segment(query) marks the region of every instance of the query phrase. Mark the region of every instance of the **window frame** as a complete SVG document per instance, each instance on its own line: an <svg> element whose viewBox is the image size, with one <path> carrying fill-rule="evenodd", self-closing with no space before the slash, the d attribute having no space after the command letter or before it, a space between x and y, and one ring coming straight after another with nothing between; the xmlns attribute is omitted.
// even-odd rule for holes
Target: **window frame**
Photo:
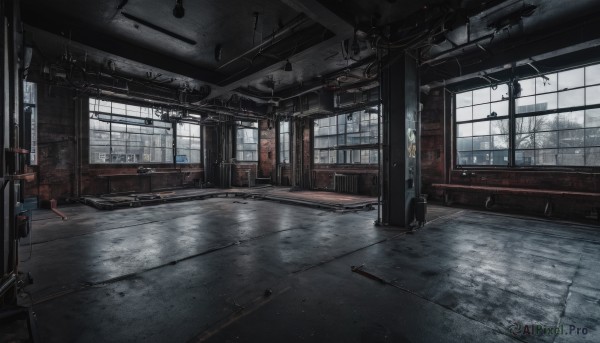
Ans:
<svg viewBox="0 0 600 343"><path fill-rule="evenodd" d="M588 77L587 68L597 67L600 72L600 64L594 63L553 71L515 79L518 83L531 82L535 85L532 94L516 97L512 94L510 82L500 82L496 84L508 84L509 113L507 117L509 126L508 165L489 165L459 164L459 149L458 142L459 136L458 125L476 121L457 121L457 109L462 108L457 106L457 95L467 92L480 90L492 86L480 87L457 92L453 95L452 114L452 143L453 169L485 169L518 170L584 170L599 169L600 165L587 165L588 149L600 149L600 142L590 146L586 143L588 130L597 130L600 134L600 121L593 127L588 127L586 121L588 116L585 112L596 110L600 113L600 103L587 105L588 89L595 87L600 88L600 76L596 77L594 83L588 84L587 77ZM527 132L531 137L533 148L518 148L518 136L526 133L518 132L517 123L521 120L554 114L556 118L556 128L549 130L536 130ZM581 149L583 164L559 164L557 159L554 164L538 164L537 157L546 150L555 150L555 158L561 158L560 149ZM575 71L581 69L584 77L582 85L571 88L559 88L560 73ZM559 94L582 89L583 96L582 105L571 106L561 108ZM580 129L583 136L581 146L569 147L560 145L561 133ZM580 111L583 122L580 127L560 127L559 118L563 115ZM556 146L552 148L536 147L535 135L539 133L554 133L556 137ZM556 77L556 85L555 90L537 93L537 81L547 76ZM541 95L547 96L555 93L556 103L555 108L547 109L538 109L535 98ZM518 111L518 99L534 98L533 110L525 112ZM535 162L530 165L517 163L517 154L522 151L530 151ZM568 159L570 154L561 156ZM489 119L480 119L484 121Z"/></svg>
<svg viewBox="0 0 600 343"><path fill-rule="evenodd" d="M380 154L378 146L381 138L381 131L379 128L379 123L381 116L378 106L368 106L366 107L357 109L350 111L339 112L322 117L313 119L312 132L312 142L313 164L319 166L335 165L338 166L378 166ZM319 162L318 159L321 153L327 151L328 158L328 162ZM328 128L329 134L317 134L317 128ZM329 140L327 146L317 146L321 140ZM348 144L349 138L360 140L355 144ZM325 119L330 120L328 125L318 124ZM374 137L371 130L377 128L377 133ZM331 133L331 128L335 128L334 133ZM365 121L363 115L368 115ZM333 118L336 124L331 124ZM339 161L343 155L344 161ZM350 120L352 121L351 126L348 125ZM366 138L369 142L362 142ZM353 162L356 158L360 162ZM369 162L363 162L363 158ZM358 130L354 129L358 125Z"/></svg>
<svg viewBox="0 0 600 343"><path fill-rule="evenodd" d="M236 162L247 163L258 163L260 158L259 153L260 153L259 149L260 137L259 126L257 121L236 121L235 132L235 137L236 139L234 149L235 154L234 154ZM256 142L250 143L238 143L239 139L239 132L248 132L245 130L252 130L253 134L253 137L256 137ZM239 159L239 155L240 151L244 157L246 152L252 152L256 159L249 160L245 158ZM240 144L244 145L249 144L254 145L254 149L239 149Z"/></svg>
<svg viewBox="0 0 600 343"><path fill-rule="evenodd" d="M30 107L32 112L31 114L30 141L29 161L28 165L33 166L37 166L39 162L38 159L38 110L37 103L38 105L37 92L37 83L25 80L23 80L23 110L28 107ZM29 92L25 91L29 87L31 87Z"/></svg>
<svg viewBox="0 0 600 343"><path fill-rule="evenodd" d="M175 164L177 165L182 164L186 165L195 164L202 164L202 128L201 124L197 123L182 122L178 122L173 125L176 125L175 136L174 143L175 141ZM191 130L188 135L180 134L180 130L184 125L189 125L191 129L197 126L197 136L194 136ZM190 154L187 162L177 162L177 156L181 156L180 150L187 150ZM186 138L190 140L189 148L181 148L179 142ZM198 157L198 161L193 161L191 153L196 152L196 156ZM198 148L192 148L195 139L197 142Z"/></svg>
<svg viewBox="0 0 600 343"><path fill-rule="evenodd" d="M88 110L90 115L88 121L88 165L156 165L167 164L172 165L174 156L173 151L176 137L173 128L173 123L154 117L157 110L149 106L117 101L110 99L104 99L88 97ZM133 161L129 160L130 155L135 157L135 153L129 153L129 149L133 149L137 146L143 150L149 149L150 157L160 149L161 161L144 161L142 156ZM108 153L110 160L107 162L98 162L93 159L93 147L106 147L110 148ZM94 144L92 135L97 132L102 132L108 135L108 144ZM113 144L113 136L117 137L120 134L125 134L125 145ZM140 135L139 145L132 144L129 134ZM146 146L143 141L151 135L152 146ZM96 120L99 126L109 124L107 129L92 127ZM156 136L160 136L161 147L154 146ZM113 129L114 124L125 126L123 131ZM125 153L115 152L114 147L123 148ZM142 132L142 128L152 128L152 133ZM106 111L106 103L110 103L110 111ZM131 112L139 115L129 115L129 107L133 108ZM104 110L100 111L100 102L103 102ZM119 160L123 158L123 162L115 161L115 154ZM133 109L139 108L139 112ZM165 135L161 131L169 133ZM162 141L164 135L166 141ZM119 105L115 108L113 104ZM128 126L132 127L131 132ZM146 121L142 125L141 121ZM137 131L134 127L138 127Z"/></svg>
<svg viewBox="0 0 600 343"><path fill-rule="evenodd" d="M279 121L278 130L278 163L280 164L287 165L291 163L291 119L283 119ZM288 160L285 159L285 153L287 152ZM282 126L286 126L285 131ZM285 139L287 136L287 144Z"/></svg>

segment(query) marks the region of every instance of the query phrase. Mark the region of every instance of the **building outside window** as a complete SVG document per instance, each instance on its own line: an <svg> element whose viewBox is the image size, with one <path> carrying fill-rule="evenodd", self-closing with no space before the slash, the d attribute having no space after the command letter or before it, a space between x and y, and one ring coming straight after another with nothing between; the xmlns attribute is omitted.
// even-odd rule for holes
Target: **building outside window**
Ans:
<svg viewBox="0 0 600 343"><path fill-rule="evenodd" d="M468 92L461 93L456 95L456 115L457 129L456 133L457 165L502 165L507 166L509 162L509 127L508 123L509 111L508 86L505 84L492 87L488 87Z"/></svg>
<svg viewBox="0 0 600 343"><path fill-rule="evenodd" d="M255 121L236 121L236 157L237 161L248 162L258 162L258 123Z"/></svg>
<svg viewBox="0 0 600 343"><path fill-rule="evenodd" d="M158 110L152 108L90 98L89 103L89 111L91 116L89 120L90 130L89 158L91 164L128 164L173 163L173 130L171 130L171 123L161 121Z"/></svg>
<svg viewBox="0 0 600 343"><path fill-rule="evenodd" d="M189 123L178 123L177 126L176 139L177 153L176 157L177 163L201 163L201 129L200 125Z"/></svg>
<svg viewBox="0 0 600 343"><path fill-rule="evenodd" d="M290 163L290 121L280 121L279 124L279 162L285 164Z"/></svg>
<svg viewBox="0 0 600 343"><path fill-rule="evenodd" d="M525 79L518 80L521 90L520 95L515 100L514 117L509 119L508 112L508 85L498 85L496 89L486 88L456 94L456 142L457 164L462 166L495 165L509 166L509 157L514 153L514 167L547 166L595 167L600 166L600 65L593 65ZM509 139L514 139L514 150L508 150ZM510 132L508 123L514 121L514 132ZM489 129L484 122L489 122Z"/></svg>
<svg viewBox="0 0 600 343"><path fill-rule="evenodd" d="M35 83L24 81L23 84L23 103L25 114L31 113L31 134L30 161L30 165L37 165L37 136L38 138L37 129L37 88Z"/></svg>
<svg viewBox="0 0 600 343"><path fill-rule="evenodd" d="M363 110L314 120L314 163L319 164L378 164L378 120L379 116L377 106Z"/></svg>

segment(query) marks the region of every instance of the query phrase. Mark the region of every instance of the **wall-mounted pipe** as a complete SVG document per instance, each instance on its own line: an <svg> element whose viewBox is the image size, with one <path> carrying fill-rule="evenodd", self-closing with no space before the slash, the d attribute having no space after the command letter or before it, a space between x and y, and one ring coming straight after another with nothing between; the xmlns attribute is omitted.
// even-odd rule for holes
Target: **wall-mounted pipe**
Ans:
<svg viewBox="0 0 600 343"><path fill-rule="evenodd" d="M291 32L296 28L308 22L309 18L305 14L301 13L286 24L278 30L273 33L271 37L260 44L255 46L218 67L217 70L220 70L252 53L258 53L262 50L279 41L284 38L284 36Z"/></svg>

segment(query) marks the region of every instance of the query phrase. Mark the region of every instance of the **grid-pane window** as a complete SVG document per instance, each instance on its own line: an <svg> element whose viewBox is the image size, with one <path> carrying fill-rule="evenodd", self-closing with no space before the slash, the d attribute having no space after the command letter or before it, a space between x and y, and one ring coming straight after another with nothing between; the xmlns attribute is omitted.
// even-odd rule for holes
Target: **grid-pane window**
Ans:
<svg viewBox="0 0 600 343"><path fill-rule="evenodd" d="M456 139L457 165L509 165L509 111L508 86L504 84L456 94Z"/></svg>
<svg viewBox="0 0 600 343"><path fill-rule="evenodd" d="M173 135L170 122L159 121L158 111L147 107L128 105L120 103L89 98L89 111L91 115L89 121L90 129L89 134L90 164L108 164L173 163Z"/></svg>
<svg viewBox="0 0 600 343"><path fill-rule="evenodd" d="M177 149L176 160L177 163L201 163L201 128L199 124L185 123L177 123L176 142Z"/></svg>
<svg viewBox="0 0 600 343"><path fill-rule="evenodd" d="M379 131L378 124L379 116L377 106L363 110L314 120L314 162L317 164L378 164L378 151L376 147L379 141L378 136Z"/></svg>
<svg viewBox="0 0 600 343"><path fill-rule="evenodd" d="M236 157L237 161L245 161L254 162L258 161L258 122L252 122L238 121L236 131Z"/></svg>
<svg viewBox="0 0 600 343"><path fill-rule="evenodd" d="M545 75L518 81L522 88L521 96L516 99L515 140L515 165L520 166L600 166L599 155L600 142L598 141L600 125L598 121L600 110L596 108L600 102L600 65L594 65Z"/></svg>
<svg viewBox="0 0 600 343"><path fill-rule="evenodd" d="M280 163L290 163L290 121L279 121L279 159Z"/></svg>
<svg viewBox="0 0 600 343"><path fill-rule="evenodd" d="M37 135L37 88L35 83L24 81L23 84L23 93L24 115L31 115L31 137L30 160L30 165L37 165Z"/></svg>
<svg viewBox="0 0 600 343"><path fill-rule="evenodd" d="M515 97L514 117L508 120L508 105L498 105L505 102L507 85L497 86L496 90L503 86L502 99L494 95L494 89L489 87L472 91L456 94L455 118L456 122L456 143L457 165L504 165L508 163L496 163L496 157L508 160L510 156L507 143L514 139L514 163L516 167L538 166L600 167L600 65L592 65L520 80L516 89L521 91ZM491 112L488 120L481 117L489 110ZM509 122L514 124L512 131L508 132ZM496 151L503 151L501 156L495 156ZM489 133L487 124L481 124L486 121L490 121Z"/></svg>

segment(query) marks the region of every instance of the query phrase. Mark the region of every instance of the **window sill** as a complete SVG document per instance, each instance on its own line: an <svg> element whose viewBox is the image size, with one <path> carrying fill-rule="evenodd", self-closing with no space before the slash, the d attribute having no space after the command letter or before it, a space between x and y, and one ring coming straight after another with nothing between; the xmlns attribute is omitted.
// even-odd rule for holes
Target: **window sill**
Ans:
<svg viewBox="0 0 600 343"><path fill-rule="evenodd" d="M468 170L491 171L520 172L542 172L575 173L579 173L600 174L600 167L568 167L546 166L525 167L491 166L456 166L450 171L457 172Z"/></svg>

